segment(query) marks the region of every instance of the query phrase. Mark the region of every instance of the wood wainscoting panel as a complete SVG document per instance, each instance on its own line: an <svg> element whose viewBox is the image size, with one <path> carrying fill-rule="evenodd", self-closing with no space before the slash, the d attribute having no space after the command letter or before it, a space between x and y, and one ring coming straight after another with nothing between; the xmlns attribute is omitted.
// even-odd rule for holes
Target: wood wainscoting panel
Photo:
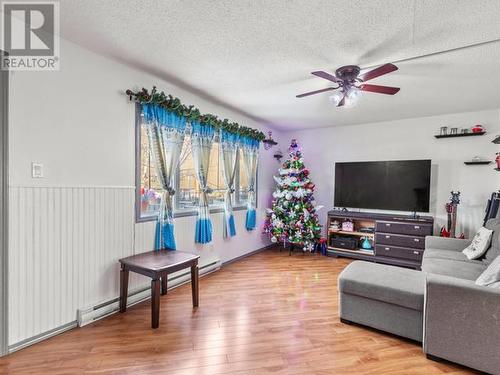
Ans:
<svg viewBox="0 0 500 375"><path fill-rule="evenodd" d="M104 187L10 187L9 191L10 196L9 209L10 220L9 235L9 344L14 344L72 322L76 321L76 312L78 308L89 306L114 298L118 295L119 269L118 259L134 253L134 188Z"/></svg>

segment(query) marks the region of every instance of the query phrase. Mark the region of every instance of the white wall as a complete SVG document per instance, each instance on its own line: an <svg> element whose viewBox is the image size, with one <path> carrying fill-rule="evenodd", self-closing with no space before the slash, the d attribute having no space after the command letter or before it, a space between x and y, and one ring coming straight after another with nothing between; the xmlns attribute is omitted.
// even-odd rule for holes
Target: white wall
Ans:
<svg viewBox="0 0 500 375"><path fill-rule="evenodd" d="M500 188L500 173L493 170L494 165L482 166L467 166L462 163L477 155L493 160L500 147L490 142L500 131L500 115L498 110L455 114L442 116L408 119L389 122L327 128L287 133L281 134L284 141L295 136L303 148L305 163L310 168L312 180L316 183L315 197L318 203L324 205L326 209L320 214L323 224L326 220L326 212L333 208L334 196L334 162L418 159L432 159L431 194L431 213L436 219L436 229L446 223L446 213L444 207L449 198L451 190L461 190L462 202L458 209L459 229L469 235L481 226L486 202L492 192ZM443 139L437 139L432 136L438 133L440 126L449 126L468 127L478 123L483 124L489 133L484 136Z"/></svg>
<svg viewBox="0 0 500 375"><path fill-rule="evenodd" d="M10 184L9 309L9 344L13 344L75 320L77 310L118 296L118 258L153 249L154 223L136 224L134 218L134 161L135 154L134 125L135 117L134 106L123 93L124 89L156 86L205 111L266 131L265 127L249 119L208 102L166 82L95 54L62 39L61 44L61 70L57 72L10 72ZM203 258L217 256L224 262L267 245L269 241L260 234L260 227L250 233L244 228L245 210L236 212L237 236L226 240L222 238L222 214L213 214L214 240L210 246L199 246L194 243L194 217L176 219L176 235L179 250L199 253ZM271 152L262 149L258 177L258 224L262 221L273 187L272 175L278 166ZM31 179L31 162L43 163L45 178ZM145 281L137 277L132 279L133 287Z"/></svg>

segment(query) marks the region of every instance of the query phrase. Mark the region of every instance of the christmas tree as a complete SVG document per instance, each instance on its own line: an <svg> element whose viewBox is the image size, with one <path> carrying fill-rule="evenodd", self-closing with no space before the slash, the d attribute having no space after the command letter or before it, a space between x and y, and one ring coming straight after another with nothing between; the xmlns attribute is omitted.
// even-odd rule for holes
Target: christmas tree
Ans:
<svg viewBox="0 0 500 375"><path fill-rule="evenodd" d="M313 193L315 186L311 181L309 177L309 171L305 168L301 151L295 139L293 139L289 148L289 158L284 162L279 170L279 177L274 176L277 186L273 196L272 208L267 210L267 216L264 228L265 233L268 233L272 242L283 242L284 246L287 242L302 245L304 250L312 251L316 242L320 239L321 231L321 226L318 220L317 211L322 207L317 207L313 197Z"/></svg>

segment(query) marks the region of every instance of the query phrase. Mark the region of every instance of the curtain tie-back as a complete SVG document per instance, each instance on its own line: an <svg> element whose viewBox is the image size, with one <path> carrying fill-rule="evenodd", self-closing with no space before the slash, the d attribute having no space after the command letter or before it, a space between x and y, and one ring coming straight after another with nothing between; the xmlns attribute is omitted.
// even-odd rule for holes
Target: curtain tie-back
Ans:
<svg viewBox="0 0 500 375"><path fill-rule="evenodd" d="M168 195L172 195L171 196L175 195L176 192L175 189L174 189L170 187L165 190L170 194Z"/></svg>
<svg viewBox="0 0 500 375"><path fill-rule="evenodd" d="M204 187L206 188L202 188L202 192L209 194L211 194L213 191L213 189L209 187Z"/></svg>
<svg viewBox="0 0 500 375"><path fill-rule="evenodd" d="M228 192L231 194L235 192L235 189L234 188L230 188L229 190L228 188Z"/></svg>
<svg viewBox="0 0 500 375"><path fill-rule="evenodd" d="M250 186L248 190L250 192L254 192L255 190L253 186Z"/></svg>

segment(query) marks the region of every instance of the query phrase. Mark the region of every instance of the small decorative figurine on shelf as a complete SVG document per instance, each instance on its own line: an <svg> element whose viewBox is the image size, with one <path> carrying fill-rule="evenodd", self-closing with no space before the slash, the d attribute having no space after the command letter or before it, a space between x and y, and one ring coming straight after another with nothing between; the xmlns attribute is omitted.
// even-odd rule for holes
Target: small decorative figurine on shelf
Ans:
<svg viewBox="0 0 500 375"><path fill-rule="evenodd" d="M345 220L342 224L342 231L351 232L355 231L354 230L354 225L353 221L349 220Z"/></svg>
<svg viewBox="0 0 500 375"><path fill-rule="evenodd" d="M340 229L340 225L339 221L335 220L331 223L330 228L331 230L335 231L339 231Z"/></svg>
<svg viewBox="0 0 500 375"><path fill-rule="evenodd" d="M366 250L371 250L373 248L371 243L368 237L364 237L360 238L362 239L361 247Z"/></svg>
<svg viewBox="0 0 500 375"><path fill-rule="evenodd" d="M497 165L497 169L499 169L500 171L500 152L498 152L497 151L495 160Z"/></svg>
<svg viewBox="0 0 500 375"><path fill-rule="evenodd" d="M485 132L485 130L483 126L479 124L477 124L473 126L471 130L472 130L473 133L481 133Z"/></svg>
<svg viewBox="0 0 500 375"><path fill-rule="evenodd" d="M269 150L272 147L278 144L272 137L272 131L269 131L268 134L268 138L264 139L262 142L264 145L265 150Z"/></svg>

